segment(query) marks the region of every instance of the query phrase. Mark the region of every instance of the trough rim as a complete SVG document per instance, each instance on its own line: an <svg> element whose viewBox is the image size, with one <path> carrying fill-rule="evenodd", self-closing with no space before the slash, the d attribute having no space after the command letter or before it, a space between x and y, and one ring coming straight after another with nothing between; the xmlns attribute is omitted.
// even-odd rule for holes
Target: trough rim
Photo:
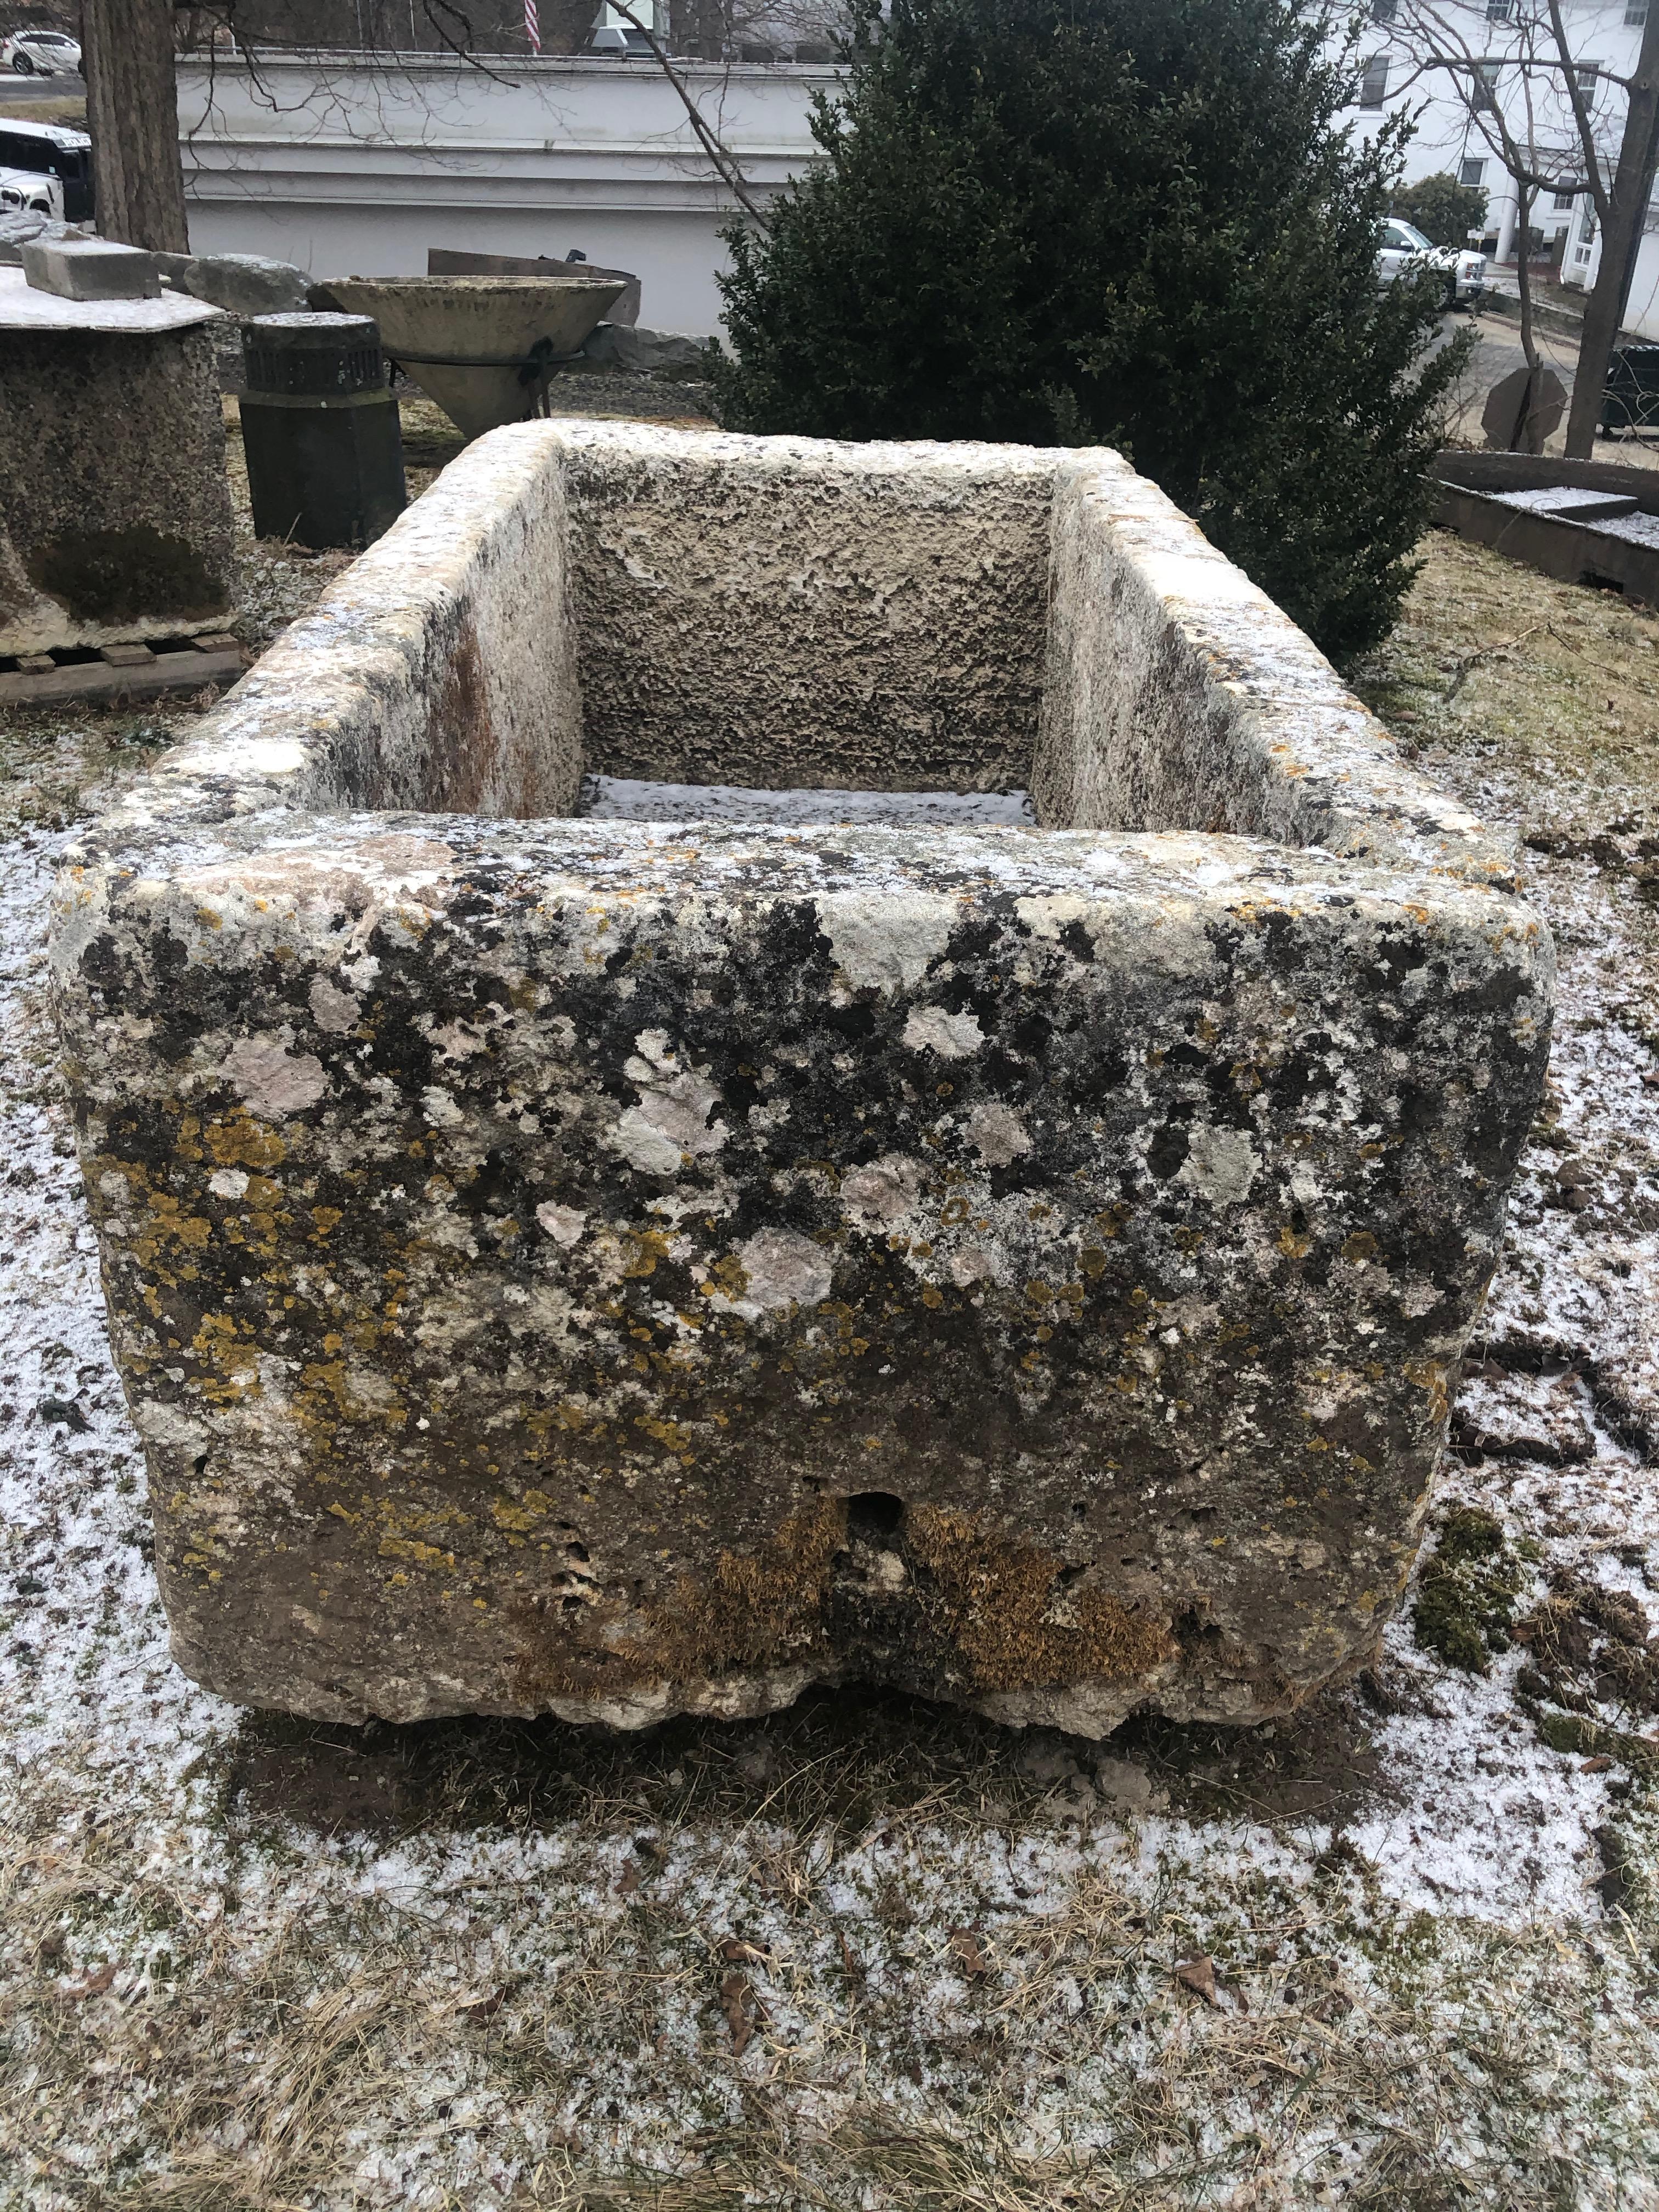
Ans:
<svg viewBox="0 0 1659 2212"><path fill-rule="evenodd" d="M1201 661L1208 690L1231 697L1260 729L1290 803L1331 834L1304 842L1171 825L1155 830L1073 830L1063 823L988 828L979 834L1005 841L1069 833L1119 841L1170 834L1259 846L1264 861L1323 854L1341 868L1373 867L1512 893L1521 887L1515 847L1407 766L1391 737L1303 632L1152 484L1109 448L1068 449L929 441L860 443L556 418L502 428L475 441L268 651L191 735L159 756L143 781L96 819L64 856L70 867L149 870L214 849L249 851L313 818L315 830L357 812L402 826L458 819L428 805L368 809L339 804L320 787L330 735L350 712L372 721L397 689L418 682L422 641L434 616L454 605L502 501L534 476L589 465L630 465L645 475L691 459L784 477L806 467L836 491L930 471L944 492L989 477L1047 482L1055 506L1063 489L1083 508L1100 507L1140 576L1160 597L1168 629ZM505 844L548 847L583 821L574 815L482 815Z"/></svg>

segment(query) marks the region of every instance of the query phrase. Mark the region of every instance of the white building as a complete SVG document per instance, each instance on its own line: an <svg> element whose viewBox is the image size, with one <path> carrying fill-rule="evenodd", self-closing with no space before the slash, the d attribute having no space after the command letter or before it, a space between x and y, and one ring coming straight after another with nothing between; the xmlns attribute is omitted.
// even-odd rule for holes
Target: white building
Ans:
<svg viewBox="0 0 1659 2212"><path fill-rule="evenodd" d="M179 60L180 117L193 251L260 252L297 263L317 276L425 274L428 246L562 258L574 247L599 264L629 269L643 278L642 323L702 334L717 329L721 307L714 275L727 260L719 232L739 211L696 139L677 89L653 63L556 56L459 69L448 56L331 53L259 58L256 69L222 53ZM837 81L831 65L683 64L684 81L759 197L769 196L815 157L808 122L811 94Z"/></svg>
<svg viewBox="0 0 1659 2212"><path fill-rule="evenodd" d="M260 58L256 69L223 52L180 60L180 118L194 249L267 253L298 263L319 276L424 273L428 246L561 257L577 247L595 263L632 270L643 278L642 322L660 328L714 332L721 315L714 275L727 261L719 232L739 212L695 135L678 91L653 63L578 56L506 60L462 69L448 56L325 53ZM1547 173L1577 183L1582 161L1559 71L1539 64L1553 57L1545 0L1369 0L1352 124L1364 136L1403 108L1419 121L1406 161L1408 181L1444 170L1488 191L1487 249L1500 263L1514 258L1517 194L1458 86L1477 68ZM687 87L760 198L769 197L817 156L809 128L811 95L837 82L833 64L682 64ZM1623 125L1624 93L1604 72L1627 74L1635 62L1648 0L1561 0L1570 40L1609 171ZM1532 223L1558 246L1561 276L1569 284L1593 283L1601 247L1589 195L1565 188L1535 200ZM1627 324L1659 340L1659 234L1649 235L1638 264ZM1468 58L1460 77L1421 65L1434 50Z"/></svg>
<svg viewBox="0 0 1659 2212"><path fill-rule="evenodd" d="M1356 125L1366 136L1401 109L1416 117L1419 130L1406 155L1407 182L1443 171L1488 191L1486 249L1499 263L1513 261L1517 244L1518 193L1468 97L1478 70L1486 97L1501 108L1518 143L1529 147L1540 173L1562 179L1562 189L1538 194L1530 216L1568 285L1590 285L1599 266L1600 237L1591 196L1572 188L1583 179L1583 153L1544 0L1371 0L1363 41ZM1650 0L1561 0L1576 78L1589 109L1606 176L1611 174L1623 128L1626 94L1612 78L1633 72ZM1629 327L1659 337L1659 238L1650 234L1638 262L1626 319ZM1467 64L1455 72L1424 64L1435 53Z"/></svg>

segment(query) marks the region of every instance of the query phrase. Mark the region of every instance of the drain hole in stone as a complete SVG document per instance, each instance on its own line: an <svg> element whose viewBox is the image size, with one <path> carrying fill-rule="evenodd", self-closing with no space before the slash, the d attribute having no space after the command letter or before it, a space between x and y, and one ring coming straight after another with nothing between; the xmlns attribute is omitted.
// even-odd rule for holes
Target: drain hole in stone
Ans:
<svg viewBox="0 0 1659 2212"><path fill-rule="evenodd" d="M847 1527L848 1538L883 1547L901 1534L906 1509L901 1498L889 1493L874 1492L853 1495L847 1500Z"/></svg>

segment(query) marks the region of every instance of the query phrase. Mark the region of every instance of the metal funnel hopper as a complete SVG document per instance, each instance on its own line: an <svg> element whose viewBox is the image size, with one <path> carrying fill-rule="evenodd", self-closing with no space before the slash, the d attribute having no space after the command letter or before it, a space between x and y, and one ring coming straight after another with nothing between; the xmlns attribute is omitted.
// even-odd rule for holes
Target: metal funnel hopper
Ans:
<svg viewBox="0 0 1659 2212"><path fill-rule="evenodd" d="M479 276L329 279L328 289L345 312L372 316L379 324L385 349L470 439L536 413L546 381L535 367L574 353L626 287L589 278Z"/></svg>

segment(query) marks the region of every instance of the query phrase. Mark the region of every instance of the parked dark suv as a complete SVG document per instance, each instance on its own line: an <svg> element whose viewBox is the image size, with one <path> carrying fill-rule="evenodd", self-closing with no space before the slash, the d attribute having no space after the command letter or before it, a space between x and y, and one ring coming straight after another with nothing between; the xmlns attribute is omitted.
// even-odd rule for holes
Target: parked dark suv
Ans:
<svg viewBox="0 0 1659 2212"><path fill-rule="evenodd" d="M94 213L91 163L91 140L85 133L62 126L0 118L0 168L27 171L57 177L62 183L64 221L74 222L90 222Z"/></svg>

